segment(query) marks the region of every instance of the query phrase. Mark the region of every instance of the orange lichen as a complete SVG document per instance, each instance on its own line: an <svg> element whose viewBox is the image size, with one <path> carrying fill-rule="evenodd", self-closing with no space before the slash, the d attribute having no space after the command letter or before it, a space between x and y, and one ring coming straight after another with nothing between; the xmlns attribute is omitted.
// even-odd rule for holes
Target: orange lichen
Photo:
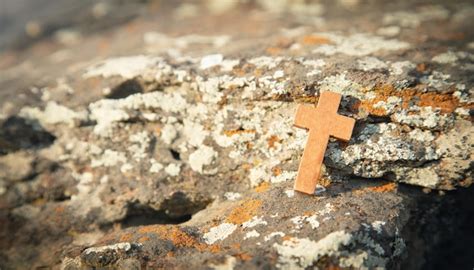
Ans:
<svg viewBox="0 0 474 270"><path fill-rule="evenodd" d="M161 238L171 241L176 247L184 247L195 248L199 250L205 250L208 246L205 244L200 242L185 232L183 232L180 228L172 226L156 225L152 225L148 226L145 226L138 229L138 232L142 234L149 233L155 233Z"/></svg>
<svg viewBox="0 0 474 270"><path fill-rule="evenodd" d="M270 54L271 55L277 55L281 53L282 52L282 48L278 47L270 47L266 49L266 53Z"/></svg>
<svg viewBox="0 0 474 270"><path fill-rule="evenodd" d="M161 127L156 127L155 130L156 135L159 136L161 133Z"/></svg>
<svg viewBox="0 0 474 270"><path fill-rule="evenodd" d="M252 259L252 256L247 253L238 253L234 255L234 256L243 261L248 261Z"/></svg>
<svg viewBox="0 0 474 270"><path fill-rule="evenodd" d="M423 94L419 95L420 100L419 101L418 106L423 106L421 107L430 106L440 108L441 112L448 113L452 112L457 108L459 104L459 100L455 97L449 94L426 93L421 93Z"/></svg>
<svg viewBox="0 0 474 270"><path fill-rule="evenodd" d="M221 247L218 245L215 244L213 245L208 246L207 250L212 253L219 253L221 251Z"/></svg>
<svg viewBox="0 0 474 270"><path fill-rule="evenodd" d="M59 207L58 205L55 209L56 214L60 214L64 213L65 209L65 206L60 205Z"/></svg>
<svg viewBox="0 0 474 270"><path fill-rule="evenodd" d="M128 242L132 240L133 236L133 235L129 233L124 233L126 234L121 235L120 240L122 242Z"/></svg>
<svg viewBox="0 0 474 270"><path fill-rule="evenodd" d="M243 169L248 171L249 170L253 168L253 164L247 163L243 163L240 167Z"/></svg>
<svg viewBox="0 0 474 270"><path fill-rule="evenodd" d="M330 179L322 177L318 180L320 181L318 182L321 186L326 187L330 186L331 182Z"/></svg>
<svg viewBox="0 0 474 270"><path fill-rule="evenodd" d="M322 36L314 35L307 35L302 38L301 43L305 45L313 45L328 44L332 42L327 38Z"/></svg>
<svg viewBox="0 0 474 270"><path fill-rule="evenodd" d="M254 188L255 192L260 193L267 191L270 187L270 184L267 182L263 182L256 187Z"/></svg>
<svg viewBox="0 0 474 270"><path fill-rule="evenodd" d="M377 108L373 106L381 101L386 102L389 97L399 97L401 100L400 106L406 110L411 104L422 107L426 107L430 106L434 108L439 108L442 113L451 113L459 106L459 102L458 98L450 94L430 93L422 93L410 88L400 90L396 90L392 85L384 85L375 89L375 96L373 99L361 101L356 107L358 109L362 109L372 115L379 116L384 116L388 114L384 108Z"/></svg>
<svg viewBox="0 0 474 270"><path fill-rule="evenodd" d="M313 96L309 97L303 96L305 97L295 97L294 101L298 103L306 103L317 104L318 100L319 100L319 96Z"/></svg>
<svg viewBox="0 0 474 270"><path fill-rule="evenodd" d="M141 237L138 239L139 244L140 243L143 243L148 241L151 239L149 237L145 236Z"/></svg>
<svg viewBox="0 0 474 270"><path fill-rule="evenodd" d="M264 73L262 69L256 68L258 69L255 69L253 73L255 77L261 77L263 74Z"/></svg>
<svg viewBox="0 0 474 270"><path fill-rule="evenodd" d="M148 234L152 233L158 236L163 239L168 240L173 243L176 247L183 248L193 248L199 251L206 251L216 253L220 251L220 246L216 245L208 245L199 241L195 238L187 233L183 231L178 227L174 226L158 225L150 225L138 228L138 233L143 234ZM146 236L142 236L139 241L147 241L150 239Z"/></svg>
<svg viewBox="0 0 474 270"><path fill-rule="evenodd" d="M262 204L262 200L251 199L241 203L238 207L234 208L228 216L227 221L234 224L241 224L249 220L258 213L259 210Z"/></svg>
<svg viewBox="0 0 474 270"><path fill-rule="evenodd" d="M418 63L420 64L417 64L416 69L418 72L423 72L427 70L426 64L422 63Z"/></svg>
<svg viewBox="0 0 474 270"><path fill-rule="evenodd" d="M267 139L267 143L269 148L275 148L276 144L276 143L280 143L281 141L281 140L278 136L274 135L271 135L273 136L269 136L271 137Z"/></svg>
<svg viewBox="0 0 474 270"><path fill-rule="evenodd" d="M377 186L367 187L357 190L353 191L355 192L353 193L360 194L367 192L374 192L383 193L390 192L394 191L397 187L397 184L395 183L386 183L388 184L384 184Z"/></svg>
<svg viewBox="0 0 474 270"><path fill-rule="evenodd" d="M288 235L286 235L282 237L283 242L284 241L288 241L293 239L293 237Z"/></svg>
<svg viewBox="0 0 474 270"><path fill-rule="evenodd" d="M238 129L234 129L232 130L226 130L222 132L227 136L230 137L237 134L249 134L254 133L257 131L253 129L251 130L244 130Z"/></svg>
<svg viewBox="0 0 474 270"><path fill-rule="evenodd" d="M388 183L383 185L372 187L368 187L367 190L375 192L389 192L393 191L397 188L397 184L395 183Z"/></svg>
<svg viewBox="0 0 474 270"><path fill-rule="evenodd" d="M276 166L272 168L272 172L273 176L277 176L281 175L282 171L281 167L277 166Z"/></svg>
<svg viewBox="0 0 474 270"><path fill-rule="evenodd" d="M254 144L250 142L246 142L246 147L249 151L250 150L253 148Z"/></svg>

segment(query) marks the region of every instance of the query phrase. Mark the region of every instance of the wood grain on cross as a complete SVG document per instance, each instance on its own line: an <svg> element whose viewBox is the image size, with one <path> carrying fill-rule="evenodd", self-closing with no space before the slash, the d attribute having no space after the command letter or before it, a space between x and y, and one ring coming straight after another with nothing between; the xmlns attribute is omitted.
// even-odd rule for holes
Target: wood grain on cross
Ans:
<svg viewBox="0 0 474 270"><path fill-rule="evenodd" d="M323 92L320 96L318 103L316 107L309 105L300 105L297 110L295 121L295 126L309 130L309 135L299 168L297 177L294 189L298 191L310 194L314 193L320 174L325 152L327 148L329 137L332 136L340 140L349 141L351 137L353 128L355 124L355 119L343 116L337 113L341 99L341 95L333 92Z"/></svg>

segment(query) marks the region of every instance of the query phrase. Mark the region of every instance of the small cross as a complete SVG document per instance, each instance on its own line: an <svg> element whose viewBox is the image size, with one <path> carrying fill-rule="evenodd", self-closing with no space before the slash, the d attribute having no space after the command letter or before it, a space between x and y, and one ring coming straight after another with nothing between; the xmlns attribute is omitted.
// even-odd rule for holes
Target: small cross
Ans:
<svg viewBox="0 0 474 270"><path fill-rule="evenodd" d="M330 135L344 141L349 141L351 137L353 128L355 124L355 119L336 114L341 100L341 95L333 92L323 92L320 96L318 103L316 107L308 105L300 105L297 110L294 126L309 130L309 135L299 168L294 188L296 190L304 193L313 194L319 179L325 152L327 148Z"/></svg>

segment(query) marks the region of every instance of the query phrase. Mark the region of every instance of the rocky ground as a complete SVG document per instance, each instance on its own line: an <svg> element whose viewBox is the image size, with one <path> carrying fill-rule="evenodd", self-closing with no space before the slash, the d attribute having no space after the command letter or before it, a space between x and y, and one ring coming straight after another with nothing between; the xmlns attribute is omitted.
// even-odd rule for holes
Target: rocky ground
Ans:
<svg viewBox="0 0 474 270"><path fill-rule="evenodd" d="M0 55L0 265L2 269L54 268L71 269L105 268L270 269L338 269L417 269L448 268L471 269L474 265L473 233L474 191L472 187L473 156L474 34L472 27L474 5L466 1L407 1L392 3L359 0L321 1L215 1L195 2L145 1L107 1L90 4L57 20L30 22L25 35ZM297 104L315 104L321 91L334 91L344 95L339 113L357 119L352 139L347 143L331 141L326 153L323 180L313 197L291 190L308 133L292 126Z"/></svg>

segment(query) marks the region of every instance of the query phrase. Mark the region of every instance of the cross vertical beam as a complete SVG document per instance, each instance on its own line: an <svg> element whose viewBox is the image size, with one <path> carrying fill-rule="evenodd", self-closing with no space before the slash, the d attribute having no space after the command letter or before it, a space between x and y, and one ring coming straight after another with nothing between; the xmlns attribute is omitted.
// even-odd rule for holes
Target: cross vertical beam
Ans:
<svg viewBox="0 0 474 270"><path fill-rule="evenodd" d="M341 95L333 92L323 92L320 96L317 107L305 105L301 105L298 107L295 119L295 126L309 130L309 135L299 168L294 188L296 190L304 193L313 194L319 179L325 152L327 148L330 135L344 141L349 141L351 137L353 128L355 124L355 119L336 114L341 100Z"/></svg>

